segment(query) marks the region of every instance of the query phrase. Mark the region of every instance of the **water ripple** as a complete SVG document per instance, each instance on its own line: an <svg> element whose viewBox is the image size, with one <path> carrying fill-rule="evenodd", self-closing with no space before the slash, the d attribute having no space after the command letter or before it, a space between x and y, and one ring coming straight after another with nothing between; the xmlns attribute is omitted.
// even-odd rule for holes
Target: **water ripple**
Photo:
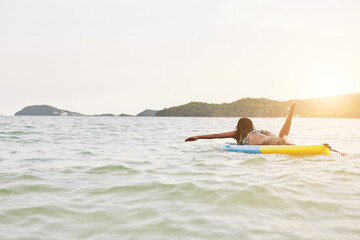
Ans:
<svg viewBox="0 0 360 240"><path fill-rule="evenodd" d="M66 117L62 118L48 117L0 117L0 162L3 166L0 170L0 239L211 239L358 239L360 220L360 191L358 186L360 179L359 150L354 143L357 137L353 129L360 129L360 120L334 119L294 119L291 136L298 143L316 143L325 140L338 149L350 153L346 158L336 154L324 156L254 155L213 150L209 141L183 142L187 136L211 132L223 132L234 127L238 119L232 118L120 118ZM279 119L253 119L258 128L279 128Z"/></svg>

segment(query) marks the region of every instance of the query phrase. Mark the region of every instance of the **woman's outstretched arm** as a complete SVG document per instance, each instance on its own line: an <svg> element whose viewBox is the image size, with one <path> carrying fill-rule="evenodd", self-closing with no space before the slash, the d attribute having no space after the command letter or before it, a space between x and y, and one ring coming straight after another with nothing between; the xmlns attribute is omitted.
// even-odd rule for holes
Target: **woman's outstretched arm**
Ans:
<svg viewBox="0 0 360 240"><path fill-rule="evenodd" d="M223 138L235 138L235 135L236 131L231 131L233 132L229 132L216 134L203 135L190 137L185 140L186 141L195 141L199 139L206 139Z"/></svg>

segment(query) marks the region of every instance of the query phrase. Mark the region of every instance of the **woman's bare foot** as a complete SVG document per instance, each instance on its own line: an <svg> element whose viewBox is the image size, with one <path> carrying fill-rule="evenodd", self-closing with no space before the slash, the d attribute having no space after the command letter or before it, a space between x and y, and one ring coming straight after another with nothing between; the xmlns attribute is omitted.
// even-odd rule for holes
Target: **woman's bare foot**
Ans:
<svg viewBox="0 0 360 240"><path fill-rule="evenodd" d="M296 145L294 143L289 140L287 135L285 135L282 137L282 141L283 145Z"/></svg>
<svg viewBox="0 0 360 240"><path fill-rule="evenodd" d="M294 103L292 103L287 109L287 111L292 112L294 112L297 104L296 102Z"/></svg>

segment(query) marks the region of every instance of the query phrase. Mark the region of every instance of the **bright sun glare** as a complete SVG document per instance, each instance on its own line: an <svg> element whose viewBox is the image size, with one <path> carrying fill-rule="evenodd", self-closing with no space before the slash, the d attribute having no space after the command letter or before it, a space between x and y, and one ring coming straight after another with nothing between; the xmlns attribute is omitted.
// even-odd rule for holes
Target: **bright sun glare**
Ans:
<svg viewBox="0 0 360 240"><path fill-rule="evenodd" d="M339 69L327 67L317 67L309 76L309 81L312 87L311 93L315 97L324 97L338 95L343 94L347 78L345 73Z"/></svg>

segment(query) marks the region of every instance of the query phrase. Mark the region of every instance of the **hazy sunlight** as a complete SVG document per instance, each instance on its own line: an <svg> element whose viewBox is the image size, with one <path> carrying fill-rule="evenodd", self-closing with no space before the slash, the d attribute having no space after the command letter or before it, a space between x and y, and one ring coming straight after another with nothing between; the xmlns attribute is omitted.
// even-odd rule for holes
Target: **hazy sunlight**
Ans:
<svg viewBox="0 0 360 240"><path fill-rule="evenodd" d="M348 73L345 71L338 68L327 66L316 67L312 72L309 73L307 81L312 85L312 89L308 91L312 93L310 94L315 97L324 97L338 95L343 94L347 88Z"/></svg>

